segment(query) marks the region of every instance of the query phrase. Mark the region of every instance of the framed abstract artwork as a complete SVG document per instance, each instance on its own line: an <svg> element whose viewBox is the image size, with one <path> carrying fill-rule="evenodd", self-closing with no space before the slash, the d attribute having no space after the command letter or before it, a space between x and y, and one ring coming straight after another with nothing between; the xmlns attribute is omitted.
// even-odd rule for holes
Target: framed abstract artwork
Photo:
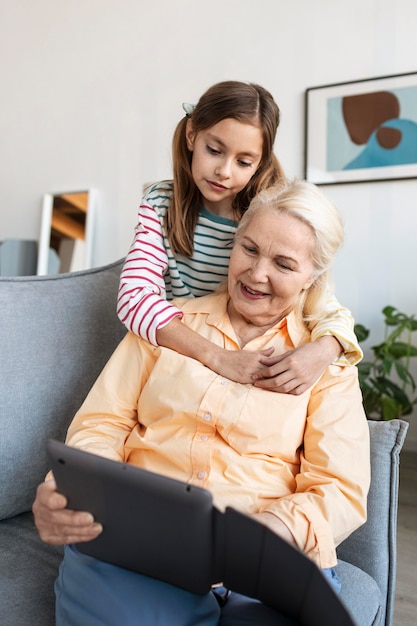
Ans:
<svg viewBox="0 0 417 626"><path fill-rule="evenodd" d="M305 93L305 178L316 184L331 184L417 178L417 72L308 88Z"/></svg>

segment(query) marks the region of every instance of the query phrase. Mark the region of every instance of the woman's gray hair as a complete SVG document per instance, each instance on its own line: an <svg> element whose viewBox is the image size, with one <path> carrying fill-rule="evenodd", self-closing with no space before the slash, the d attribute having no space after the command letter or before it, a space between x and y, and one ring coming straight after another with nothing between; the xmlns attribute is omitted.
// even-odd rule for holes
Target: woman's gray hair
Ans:
<svg viewBox="0 0 417 626"><path fill-rule="evenodd" d="M343 243L343 226L341 216L335 207L316 185L303 180L296 179L286 181L275 185L259 193L252 201L248 209L242 218L237 229L235 237L237 241L244 233L253 216L261 210L273 211L279 214L287 214L309 226L314 236L314 244L312 250L312 259L314 270L314 281L310 288L301 293L295 311L305 322L313 324L330 314L326 304L331 294L331 268L335 255Z"/></svg>

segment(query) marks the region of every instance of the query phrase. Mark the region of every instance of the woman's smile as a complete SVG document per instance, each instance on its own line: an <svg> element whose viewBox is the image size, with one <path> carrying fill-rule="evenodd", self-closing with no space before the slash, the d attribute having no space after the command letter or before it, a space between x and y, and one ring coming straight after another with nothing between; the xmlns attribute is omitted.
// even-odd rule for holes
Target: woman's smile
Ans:
<svg viewBox="0 0 417 626"><path fill-rule="evenodd" d="M241 282L240 285L243 295L251 299L255 300L266 297L268 294L264 292L263 292L253 289L246 284Z"/></svg>

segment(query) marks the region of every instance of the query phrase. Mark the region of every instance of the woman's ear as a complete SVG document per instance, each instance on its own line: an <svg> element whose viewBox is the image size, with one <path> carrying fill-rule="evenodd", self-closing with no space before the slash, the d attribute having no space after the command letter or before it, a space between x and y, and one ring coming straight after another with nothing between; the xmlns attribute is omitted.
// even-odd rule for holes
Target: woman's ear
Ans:
<svg viewBox="0 0 417 626"><path fill-rule="evenodd" d="M187 146L188 150L192 152L193 150L195 138L196 134L194 129L193 128L191 119L188 119L186 125L186 138Z"/></svg>
<svg viewBox="0 0 417 626"><path fill-rule="evenodd" d="M316 281L317 277L316 275L312 274L310 278L310 279L307 280L302 289L302 291L308 291Z"/></svg>

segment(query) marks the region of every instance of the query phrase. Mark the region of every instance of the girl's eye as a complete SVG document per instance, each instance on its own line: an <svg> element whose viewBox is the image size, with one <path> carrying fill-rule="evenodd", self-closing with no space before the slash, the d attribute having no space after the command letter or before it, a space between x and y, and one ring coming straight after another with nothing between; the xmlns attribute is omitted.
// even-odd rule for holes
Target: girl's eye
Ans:
<svg viewBox="0 0 417 626"><path fill-rule="evenodd" d="M211 154L216 155L220 154L220 151L213 147L209 145L207 145L207 151Z"/></svg>
<svg viewBox="0 0 417 626"><path fill-rule="evenodd" d="M247 161L239 160L238 163L243 167L252 167L252 163Z"/></svg>

